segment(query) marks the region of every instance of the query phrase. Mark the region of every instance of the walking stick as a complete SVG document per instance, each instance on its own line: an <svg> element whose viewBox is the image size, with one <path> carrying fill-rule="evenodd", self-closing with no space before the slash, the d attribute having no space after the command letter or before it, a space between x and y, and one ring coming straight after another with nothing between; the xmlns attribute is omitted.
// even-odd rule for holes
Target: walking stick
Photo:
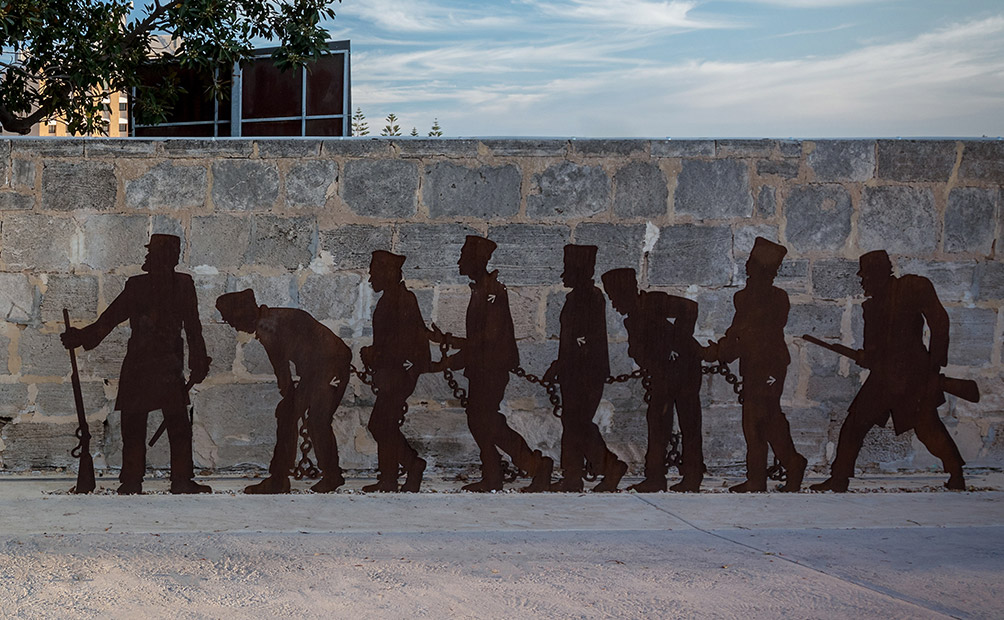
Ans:
<svg viewBox="0 0 1004 620"><path fill-rule="evenodd" d="M90 451L90 441L91 437L85 415L77 363L74 348L69 348L72 371L71 379L78 423L78 427L75 434L80 443L71 451L71 456L79 459L77 483L71 492L79 494L91 493L96 487L93 461ZM68 310L64 308L63 313L65 326L68 332L70 328L70 322Z"/></svg>

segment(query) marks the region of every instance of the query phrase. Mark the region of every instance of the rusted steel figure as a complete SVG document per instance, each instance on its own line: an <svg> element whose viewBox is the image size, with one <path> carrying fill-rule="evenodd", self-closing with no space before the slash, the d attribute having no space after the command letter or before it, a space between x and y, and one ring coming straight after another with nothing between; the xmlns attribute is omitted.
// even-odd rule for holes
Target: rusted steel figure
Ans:
<svg viewBox="0 0 1004 620"><path fill-rule="evenodd" d="M420 374L432 370L429 343L432 332L426 328L415 295L407 289L402 279L401 269L406 257L380 250L373 252L369 272L373 290L382 294L373 313L373 344L362 348L360 352L363 363L373 374L373 386L377 395L368 427L378 445L378 482L362 487L363 491L393 492L398 490L399 465L405 468L407 478L400 491L418 492L426 463L409 444L400 428L407 410L407 399L413 392Z"/></svg>
<svg viewBox="0 0 1004 620"><path fill-rule="evenodd" d="M145 467L147 421L150 410L162 409L167 426L171 456L171 492L177 494L212 492L210 487L193 481L192 428L185 409L189 399L183 374L184 350L182 330L187 337L189 365L192 383L200 383L209 373L209 361L199 319L195 287L191 276L173 271L180 257L180 238L172 235L155 234L151 236L145 261L142 268L147 274L128 278L124 289L94 323L82 329L70 328L61 336L64 346L70 349L81 346L88 350L93 349L118 325L128 320L132 329L121 371L115 408L121 412L123 447L119 494L141 494Z"/></svg>
<svg viewBox="0 0 1004 620"><path fill-rule="evenodd" d="M953 490L965 490L963 460L957 447L937 413L937 409L944 401L944 379L940 371L947 364L949 340L949 318L929 280L918 275L893 276L891 263L886 251L878 250L861 255L858 274L867 299L863 304L864 330L864 348L855 353L854 361L871 372L851 404L840 432L836 455L828 480L810 487L814 490L847 491L849 478L854 476L854 465L866 435L872 426L885 426L891 415L896 435L912 429L932 454L942 461L944 469L951 476L944 486ZM930 347L924 345L924 323L930 330Z"/></svg>
<svg viewBox="0 0 1004 620"><path fill-rule="evenodd" d="M701 366L698 350L699 346L693 336L698 310L697 302L662 292L639 291L635 271L631 269L616 269L606 272L602 277L604 288L615 310L625 316L624 323L628 332L629 354L651 379L651 394L646 414L648 435L644 480L628 488L640 492L666 491L667 483L667 450L672 431L674 405L678 415L683 444L682 461L679 470L684 478L670 488L674 491L697 492L706 470L703 458L701 407L699 395L701 384Z"/></svg>
<svg viewBox="0 0 1004 620"><path fill-rule="evenodd" d="M482 480L463 486L466 491L489 492L503 489L503 472L498 447L509 455L516 467L532 475L532 483L522 490L533 492L546 491L550 486L553 469L552 459L530 449L525 439L509 426L499 408L509 381L509 372L518 366L519 358L506 288L498 279L498 271L487 272L487 264L497 245L492 241L478 236L467 236L458 263L459 273L471 279L471 296L466 316L466 338L447 336L435 328L433 340L461 350L445 360L450 369L463 369L470 385L466 411L470 430L480 450Z"/></svg>
<svg viewBox="0 0 1004 620"><path fill-rule="evenodd" d="M333 415L341 401L347 385L352 354L347 345L326 327L303 310L291 308L272 308L257 304L253 291L247 289L240 292L223 294L217 299L216 306L224 320L237 330L254 335L262 343L273 367L282 399L276 409L276 445L269 468L269 477L244 489L247 494L285 493L290 491L289 474L294 465L298 437L297 422L305 414L310 439L324 477L310 489L319 493L331 492L344 484L332 422ZM300 379L294 384L290 366L292 362Z"/></svg>
<svg viewBox="0 0 1004 620"><path fill-rule="evenodd" d="M551 491L578 492L582 490L587 460L604 478L593 490L598 492L615 491L628 466L608 449L593 418L602 397L605 381L610 371L608 353L604 295L593 282L597 246L570 245L564 247L563 284L570 289L560 315L560 340L558 358L544 375L544 382L559 382L562 399L562 426L561 453L562 479L550 487Z"/></svg>
<svg viewBox="0 0 1004 620"><path fill-rule="evenodd" d="M743 380L742 423L746 445L747 481L729 488L733 492L751 492L766 491L768 443L787 474L787 479L781 490L795 492L800 489L807 461L795 448L787 419L781 409L780 402L790 358L784 336L790 306L787 293L773 284L787 249L762 237L757 237L746 265L747 285L734 295L735 316L724 337L704 348L704 360L727 363L739 358L739 372Z"/></svg>

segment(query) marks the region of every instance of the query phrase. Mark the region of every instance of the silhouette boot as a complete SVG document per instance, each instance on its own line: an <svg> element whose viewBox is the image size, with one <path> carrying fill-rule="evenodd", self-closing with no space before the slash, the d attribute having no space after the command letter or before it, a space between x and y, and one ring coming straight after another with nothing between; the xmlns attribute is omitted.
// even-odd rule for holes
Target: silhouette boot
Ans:
<svg viewBox="0 0 1004 620"><path fill-rule="evenodd" d="M627 471L628 467L625 462L618 460L614 460L604 473L604 478L591 490L594 492L616 492L619 483Z"/></svg>
<svg viewBox="0 0 1004 620"><path fill-rule="evenodd" d="M831 476L824 481L809 486L811 491L831 491L839 493L847 492L850 481L846 478L840 478L833 476Z"/></svg>
<svg viewBox="0 0 1004 620"><path fill-rule="evenodd" d="M521 490L521 492L543 492L548 490L551 485L551 478L553 473L554 463L550 457L543 456L541 452L538 450L533 453L534 468L532 482Z"/></svg>
<svg viewBox="0 0 1004 620"><path fill-rule="evenodd" d="M795 454L793 466L791 470L787 471L785 484L779 489L783 492L798 492L801 488L801 486L807 464L807 460L803 455Z"/></svg>
<svg viewBox="0 0 1004 620"><path fill-rule="evenodd" d="M408 468L406 480L401 489L402 492L407 492L416 493L419 491L423 476L427 463L423 458L416 457Z"/></svg>
<svg viewBox="0 0 1004 620"><path fill-rule="evenodd" d="M288 477L270 475L270 476L255 484L245 487L244 494L284 494L290 492L290 483Z"/></svg>

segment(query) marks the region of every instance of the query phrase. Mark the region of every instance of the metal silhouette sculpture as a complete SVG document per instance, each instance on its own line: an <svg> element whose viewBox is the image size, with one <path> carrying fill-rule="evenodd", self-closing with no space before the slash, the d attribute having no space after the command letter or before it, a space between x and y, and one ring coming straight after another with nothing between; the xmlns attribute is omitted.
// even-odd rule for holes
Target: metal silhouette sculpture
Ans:
<svg viewBox="0 0 1004 620"><path fill-rule="evenodd" d="M627 470L627 465L608 449L593 418L599 405L610 369L609 364L604 295L595 285L593 280L597 246L569 245L564 246L564 269L561 275L563 284L570 289L560 314L559 356L544 375L543 382L560 384L562 416L561 457L562 478L550 487L551 492L582 492L587 469L603 474L603 479L592 491L612 493Z"/></svg>
<svg viewBox="0 0 1004 620"><path fill-rule="evenodd" d="M539 451L531 450L523 437L510 427L499 409L509 381L509 372L519 366L519 354L516 343L506 287L498 279L498 271L488 272L486 267L497 244L486 238L472 235L466 237L458 263L459 273L471 279L471 296L466 315L466 338L445 334L433 325L433 341L460 351L443 359L448 371L462 369L468 380L469 392L466 398L466 410L469 428L480 451L482 480L463 486L463 490L475 492L500 491L503 486L503 467L498 448L508 454L516 467L532 476L532 482L522 491L537 492L549 490L554 461Z"/></svg>
<svg viewBox="0 0 1004 620"><path fill-rule="evenodd" d="M891 416L897 436L911 429L931 453L942 461L944 470L950 476L945 485L950 490L965 490L963 460L958 448L937 413L946 391L976 403L980 396L975 382L946 378L940 371L948 363L949 319L929 279L915 275L893 276L891 263L885 250L877 250L862 255L859 260L859 275L866 298L863 304L864 332L863 348L840 350L834 344L827 347L851 358L860 366L869 370L869 375L851 404L840 431L836 454L828 480L810 486L811 490L843 492L847 490L856 460L866 435L873 426L885 426ZM924 324L930 331L929 346L924 345ZM827 345L809 337L803 336L807 341Z"/></svg>
<svg viewBox="0 0 1004 620"><path fill-rule="evenodd" d="M119 494L141 494L145 466L147 422L149 411L161 409L167 425L171 456L171 494L211 493L210 486L195 483L192 452L192 429L186 410L189 399L183 374L184 350L182 331L187 336L189 367L193 383L200 383L208 375L210 359L207 355L198 314L195 286L191 276L173 271L180 257L180 239L172 235L155 234L151 236L145 261L142 267L146 274L129 278L123 291L91 325L81 329L69 328L60 337L68 350L82 345L86 350L93 349L118 325L128 320L132 329L121 371L115 408L120 411L123 444Z"/></svg>
<svg viewBox="0 0 1004 620"><path fill-rule="evenodd" d="M746 264L747 281L745 287L734 295L735 316L724 337L703 349L704 360L728 364L739 358L739 372L742 378L742 427L747 446L746 456L747 480L730 488L732 492L766 492L768 475L767 456L768 443L787 475L781 490L787 492L799 492L808 461L795 449L787 419L781 409L780 402L790 358L784 334L790 306L787 293L772 284L787 251L785 247L758 236Z"/></svg>
<svg viewBox="0 0 1004 620"><path fill-rule="evenodd" d="M91 436L85 414L77 362L74 348L68 348L72 372L71 379L78 424L76 435L79 444L71 451L71 455L79 459L77 480L72 493L83 494L92 492L96 488L93 460L90 450L90 442ZM65 327L67 331L71 328L68 310L64 307L63 314Z"/></svg>
<svg viewBox="0 0 1004 620"><path fill-rule="evenodd" d="M614 269L602 275L603 286L615 310L625 316L624 323L628 333L629 353L641 369L648 386L646 419L648 428L648 442L645 464L645 479L628 488L637 492L666 491L669 464L667 452L673 432L673 411L675 406L682 436L683 449L678 467L682 480L670 488L675 492L698 492L706 469L703 457L701 404L699 395L702 375L699 346L693 336L698 313L697 302L662 292L639 291L634 269Z"/></svg>
<svg viewBox="0 0 1004 620"><path fill-rule="evenodd" d="M254 335L263 345L273 368L282 398L276 408L276 444L269 468L270 475L260 482L245 488L245 493L254 494L288 493L290 489L289 475L292 471L298 478L313 466L305 456L312 444L323 478L310 489L318 493L333 492L345 483L339 463L338 448L332 428L333 415L340 403L347 387L352 356L349 347L329 329L303 310L291 308L273 308L257 304L253 291L247 290L221 295L216 301L216 306L224 320L237 330ZM304 456L299 464L295 464L298 434L297 425L302 417L310 442L303 447ZM295 366L300 381L293 382L290 364Z"/></svg>
<svg viewBox="0 0 1004 620"><path fill-rule="evenodd" d="M372 375L371 385L377 398L367 426L378 445L378 481L361 489L366 492L419 492L426 463L408 442L401 429L408 408L407 399L412 394L421 373L433 370L429 348L431 332L425 325L416 297L403 283L401 269L406 257L379 250L373 252L369 270L371 287L381 295L373 314L373 344L360 349L360 356L367 372ZM403 467L407 476L403 485L398 489L399 466Z"/></svg>

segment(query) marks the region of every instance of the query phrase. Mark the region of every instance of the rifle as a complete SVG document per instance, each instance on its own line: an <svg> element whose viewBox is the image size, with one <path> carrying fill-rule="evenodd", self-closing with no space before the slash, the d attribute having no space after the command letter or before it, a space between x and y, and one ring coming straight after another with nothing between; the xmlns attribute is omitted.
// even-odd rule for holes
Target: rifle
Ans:
<svg viewBox="0 0 1004 620"><path fill-rule="evenodd" d="M167 428L166 416L149 441L148 446L153 447ZM189 417L190 425L194 423L194 405L190 405L189 410ZM187 393L195 384L194 379L190 378L186 384L184 389ZM212 358L208 358L207 364L211 363Z"/></svg>
<svg viewBox="0 0 1004 620"><path fill-rule="evenodd" d="M78 424L75 434L79 442L77 446L71 450L71 456L79 459L77 482L71 492L81 494L89 493L96 488L93 460L90 451L90 441L91 437L85 414L78 368L74 348L69 348L72 372L71 378ZM67 331L71 328L68 310L64 308L63 313L64 321Z"/></svg>
<svg viewBox="0 0 1004 620"><path fill-rule="evenodd" d="M944 392L951 394L969 402L976 403L980 402L980 393L976 381L949 377L939 372L939 388ZM863 366L861 362L862 351L839 344L824 341L805 333L801 338L806 341L817 345L851 359L859 366Z"/></svg>

